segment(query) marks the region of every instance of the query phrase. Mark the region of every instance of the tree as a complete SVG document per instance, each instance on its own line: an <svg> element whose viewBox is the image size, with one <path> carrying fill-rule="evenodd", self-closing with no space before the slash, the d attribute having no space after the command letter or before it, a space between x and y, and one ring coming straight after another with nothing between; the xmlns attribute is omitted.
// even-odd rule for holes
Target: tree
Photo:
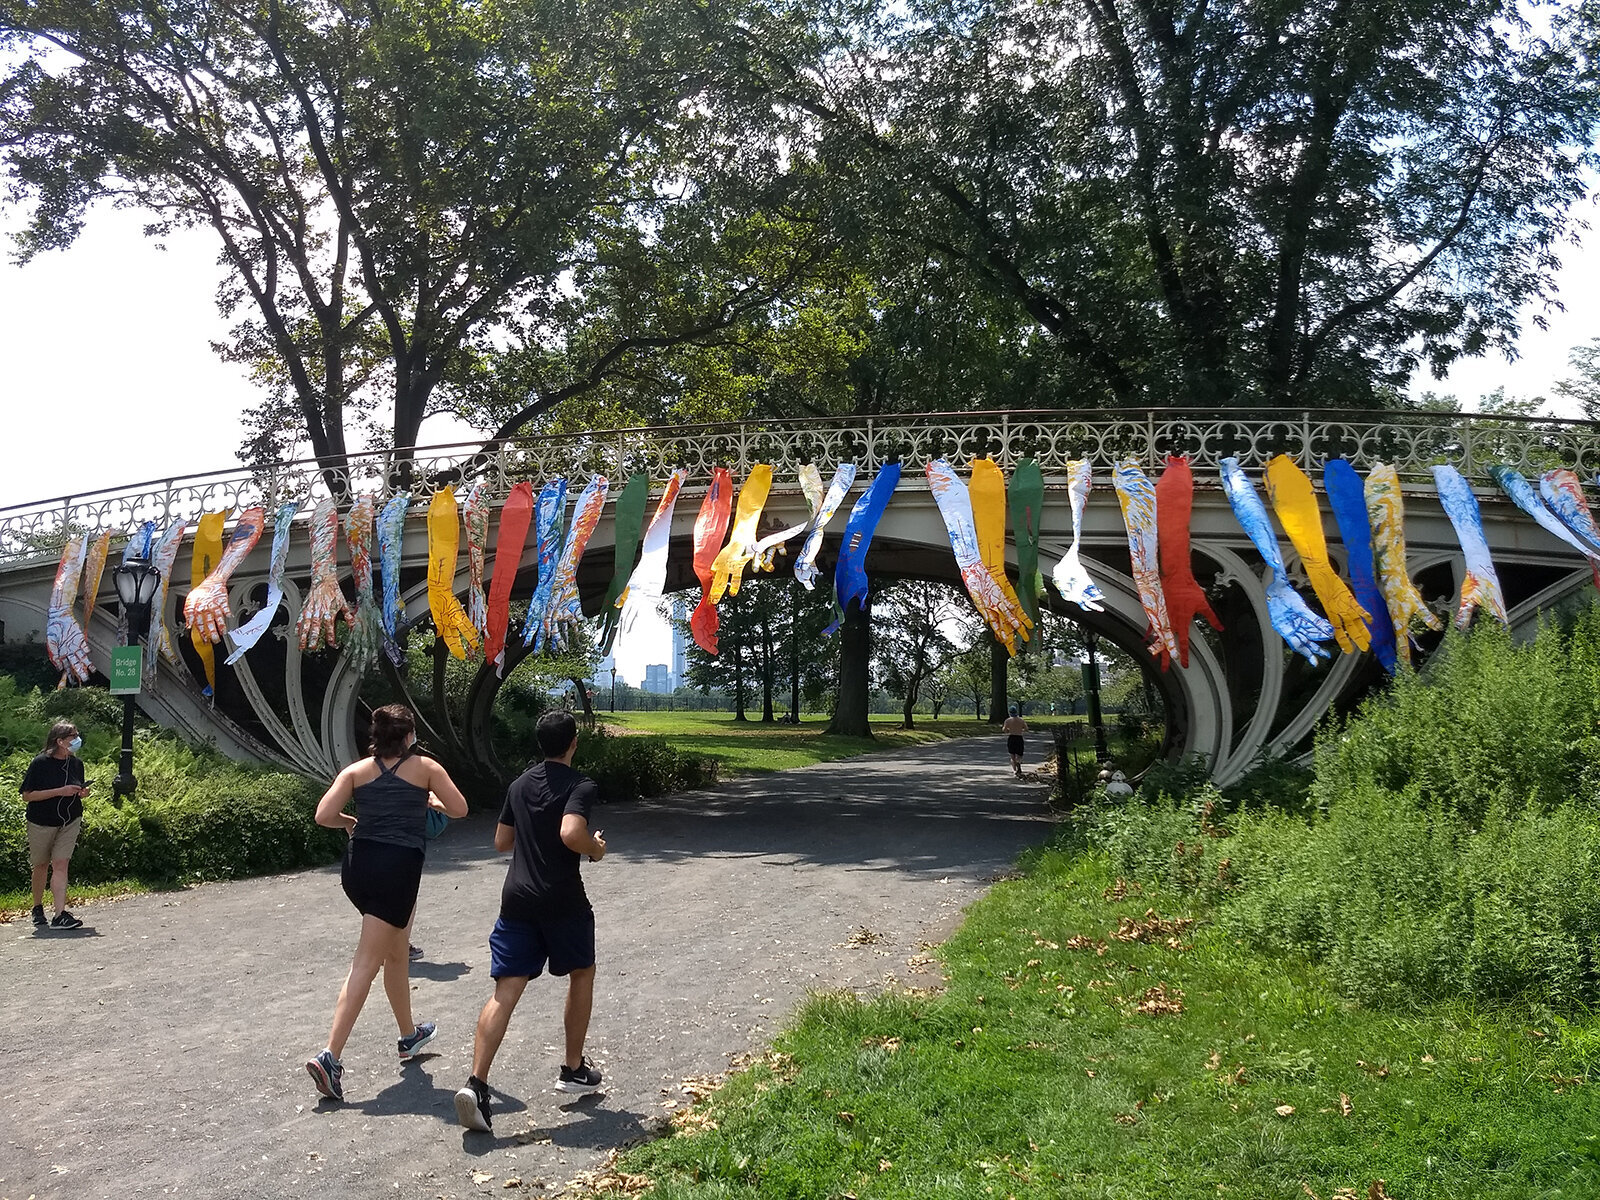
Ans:
<svg viewBox="0 0 1600 1200"><path fill-rule="evenodd" d="M1074 393L1039 400L1224 405L1373 404L1423 363L1440 373L1457 357L1512 347L1524 307L1554 304L1558 246L1573 230L1572 210L1587 194L1600 92L1593 84L1594 13L1589 5L1563 5L1536 31L1515 0L1474 0L1448 7L1417 0L1304 0L1296 5L1072 0L1053 5L916 0L912 4L823 7L738 27L727 51L733 70L788 118L793 152L814 158L818 205L859 236L897 240L914 261L930 254L1011 305L1070 362Z"/></svg>
<svg viewBox="0 0 1600 1200"><path fill-rule="evenodd" d="M990 694L990 636L985 628L977 631L968 645L957 653L946 665L944 676L949 694L972 702L974 719L982 719L984 701Z"/></svg>
<svg viewBox="0 0 1600 1200"><path fill-rule="evenodd" d="M642 354L728 329L769 303L808 261L802 238L748 228L747 162L728 131L712 128L697 97L708 78L704 30L658 7L611 0L463 5L437 0L223 0L198 6L175 0L0 0L0 154L28 221L16 241L21 259L73 242L90 205L101 199L149 212L152 235L181 226L210 226L228 271L218 303L237 323L221 354L250 366L267 390L240 455L250 462L276 461L306 442L324 467L338 467L362 426L389 418L378 440L407 452L432 406L458 401L480 418L485 388L499 396L499 438L633 365ZM731 196L721 181L730 163L737 181Z"/></svg>
<svg viewBox="0 0 1600 1200"><path fill-rule="evenodd" d="M887 586L875 605L877 628L873 651L878 673L885 689L902 700L903 728L914 728L914 709L924 688L954 655L971 619L971 607L949 584L907 579Z"/></svg>
<svg viewBox="0 0 1600 1200"><path fill-rule="evenodd" d="M1584 416L1591 420L1600 420L1600 339L1595 339L1583 345L1575 347L1569 352L1568 363L1575 375L1557 382L1552 389L1557 395L1578 405Z"/></svg>
<svg viewBox="0 0 1600 1200"><path fill-rule="evenodd" d="M798 716L800 692L818 672L814 650L830 610L818 600L826 594L805 592L792 578L764 576L749 572L737 594L728 593L719 606L718 654L710 655L691 641L687 653L687 677L690 684L704 692L717 690L734 697L735 721L747 721L746 708L759 692L763 724L776 721L775 699L780 682L789 682L792 708Z"/></svg>

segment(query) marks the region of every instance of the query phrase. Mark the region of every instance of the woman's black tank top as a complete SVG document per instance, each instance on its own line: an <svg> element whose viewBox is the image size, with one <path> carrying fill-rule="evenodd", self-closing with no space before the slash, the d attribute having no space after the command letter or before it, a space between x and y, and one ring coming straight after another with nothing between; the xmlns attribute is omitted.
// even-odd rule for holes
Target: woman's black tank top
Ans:
<svg viewBox="0 0 1600 1200"><path fill-rule="evenodd" d="M409 754L403 756L390 768L374 757L381 773L374 779L354 788L357 823L352 833L352 839L381 842L424 851L428 789L408 782L395 773Z"/></svg>

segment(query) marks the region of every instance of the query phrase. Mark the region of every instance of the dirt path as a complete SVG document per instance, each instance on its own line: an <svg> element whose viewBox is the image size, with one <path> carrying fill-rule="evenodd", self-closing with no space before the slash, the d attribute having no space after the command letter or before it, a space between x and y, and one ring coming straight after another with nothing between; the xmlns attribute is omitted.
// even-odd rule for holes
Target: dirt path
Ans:
<svg viewBox="0 0 1600 1200"><path fill-rule="evenodd" d="M499 1095L493 1137L466 1133L455 1124L451 1096L467 1075L475 1015L491 989L486 942L505 868L490 847L492 816L459 822L430 849L415 938L429 953L411 969L417 1018L438 1020L437 1053L403 1066L395 1061L395 1025L376 986L344 1055L346 1104L319 1103L301 1063L320 1046L358 929L334 868L125 899L85 909L83 932L39 935L23 922L1 926L0 1198L250 1197L539 1195L598 1165L608 1150L656 1127L683 1078L723 1071L732 1055L762 1047L810 990L847 987L870 991L908 967L925 942L941 940L988 881L1051 831L1041 786L1010 781L998 742L963 740L779 773L659 801L607 805L597 818L612 852L584 873L599 925L599 974L589 1049L609 1081L606 1092L576 1099L553 1092L564 984L535 980L519 1008L491 1079ZM524 1191L503 1190L508 1177L520 1177Z"/></svg>

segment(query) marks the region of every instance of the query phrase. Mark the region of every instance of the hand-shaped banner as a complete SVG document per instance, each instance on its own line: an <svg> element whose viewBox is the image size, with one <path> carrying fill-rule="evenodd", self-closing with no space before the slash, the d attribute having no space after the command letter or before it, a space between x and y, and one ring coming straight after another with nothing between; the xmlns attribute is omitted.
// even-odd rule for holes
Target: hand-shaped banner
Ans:
<svg viewBox="0 0 1600 1200"><path fill-rule="evenodd" d="M346 518L346 539L350 552L352 576L357 595L347 648L357 674L363 673L376 658L384 639L381 613L375 596L371 556L375 519L373 498L363 494L351 508Z"/></svg>
<svg viewBox="0 0 1600 1200"><path fill-rule="evenodd" d="M502 508L498 533L485 632L485 656L487 661L495 664L498 674L503 671L505 643L509 620L509 599L519 571L534 508L532 485L525 481L513 486Z"/></svg>
<svg viewBox="0 0 1600 1200"><path fill-rule="evenodd" d="M1267 463L1266 480L1269 497L1284 529L1300 557L1302 565L1334 631L1336 642L1346 653L1370 649L1371 639L1367 614L1331 565L1321 521L1321 514L1311 480L1287 455L1279 454Z"/></svg>
<svg viewBox="0 0 1600 1200"><path fill-rule="evenodd" d="M84 631L78 624L73 613L86 556L87 538L82 534L74 534L69 538L58 566L47 615L47 653L54 666L80 683L88 681L92 668L90 650Z"/></svg>
<svg viewBox="0 0 1600 1200"><path fill-rule="evenodd" d="M1374 565L1379 586L1396 635L1396 647L1399 660L1409 666L1412 639L1418 625L1433 630L1442 629L1442 623L1430 609L1409 575L1404 527L1403 495L1398 474L1392 466L1379 463L1370 469L1364 490L1372 538Z"/></svg>
<svg viewBox="0 0 1600 1200"><path fill-rule="evenodd" d="M265 514L262 506L253 506L240 513L220 559L199 586L192 589L185 600L184 615L192 636L196 635L209 646L221 643L227 631L230 612L227 590L232 574L255 547L264 528Z"/></svg>
<svg viewBox="0 0 1600 1200"><path fill-rule="evenodd" d="M1600 552L1600 532L1583 493L1581 482L1574 472L1564 467L1544 472L1540 480L1540 494L1546 504L1572 533L1582 541L1587 551ZM1596 584L1600 587L1600 576Z"/></svg>
<svg viewBox="0 0 1600 1200"><path fill-rule="evenodd" d="M712 563L712 581L709 597L712 604L719 604L725 594L738 595L744 570L756 553L757 529L772 484L772 467L766 464L757 464L752 469L739 494L733 526L726 543Z"/></svg>
<svg viewBox="0 0 1600 1200"><path fill-rule="evenodd" d="M1267 565L1270 575L1265 588L1270 622L1289 647L1315 664L1319 657L1332 657L1320 643L1334 639L1333 626L1310 609L1287 581L1285 567L1266 509L1235 457L1225 457L1219 464L1223 487L1237 520Z"/></svg>
<svg viewBox="0 0 1600 1200"><path fill-rule="evenodd" d="M1216 631L1224 628L1192 572L1190 524L1193 504L1193 476L1186 457L1168 456L1166 468L1155 486L1161 585L1181 667L1187 668L1191 622L1202 615Z"/></svg>
<svg viewBox="0 0 1600 1200"><path fill-rule="evenodd" d="M1490 475L1515 504L1551 534L1585 554L1597 586L1600 587L1600 549L1589 546L1554 512L1549 508L1532 486L1520 473L1505 465L1496 465L1490 469ZM1559 496L1559 490L1551 489Z"/></svg>
<svg viewBox="0 0 1600 1200"><path fill-rule="evenodd" d="M1324 487L1347 553L1347 571L1355 598L1368 615L1372 651L1387 673L1393 674L1397 660L1396 634L1390 613L1375 574L1372 535L1362 482L1353 467L1343 458L1328 460L1324 469Z"/></svg>
<svg viewBox="0 0 1600 1200"><path fill-rule="evenodd" d="M1141 605L1147 618L1146 641L1160 668L1165 671L1178 652L1161 584L1159 564L1159 536L1155 488L1132 458L1117 463L1113 472L1113 483L1119 499L1127 532L1133 574Z"/></svg>
<svg viewBox="0 0 1600 1200"><path fill-rule="evenodd" d="M156 540L152 550L151 561L160 574L151 609L151 642L167 660L175 665L180 661L171 632L166 621L166 597L176 559L187 527L187 520L178 519ZM152 686L156 678L156 654L144 655L143 672L145 683Z"/></svg>
<svg viewBox="0 0 1600 1200"><path fill-rule="evenodd" d="M969 490L945 460L935 458L926 464L925 473L933 496L943 518L964 586L985 623L1010 654L1015 655L1017 635L1023 628L1024 615L1020 605L1012 606L991 575L980 554Z"/></svg>
<svg viewBox="0 0 1600 1200"><path fill-rule="evenodd" d="M404 604L400 592L400 567L403 550L403 533L410 497L404 492L390 498L376 519L376 532L381 576L383 643L386 652L396 665L400 663L401 653L398 638L399 625L404 616Z"/></svg>
<svg viewBox="0 0 1600 1200"><path fill-rule="evenodd" d="M835 572L835 589L839 615L824 632L830 634L837 630L840 621L847 615L852 601L858 605L865 603L868 592L868 582L864 565L872 537L900 480L902 468L898 461L885 465L855 504L845 526L842 545Z"/></svg>
<svg viewBox="0 0 1600 1200"><path fill-rule="evenodd" d="M1092 472L1090 463L1085 460L1073 460L1068 463L1069 495L1072 513L1073 541L1066 555L1052 571L1051 581L1062 596L1087 611L1102 611L1104 596L1089 576L1080 559L1082 521L1088 495L1092 486Z"/></svg>
<svg viewBox="0 0 1600 1200"><path fill-rule="evenodd" d="M643 529L645 508L648 502L649 479L644 473L633 473L618 496L613 511L614 546L612 579L601 602L602 630L599 649L602 655L610 655L620 621L621 599L632 573Z"/></svg>
<svg viewBox="0 0 1600 1200"><path fill-rule="evenodd" d="M300 502L288 502L277 509L270 555L266 597L262 608L248 621L232 632L229 639L234 648L225 661L227 665L234 665L265 634L275 616L283 598L282 585L292 533L292 523L300 508Z"/></svg>
<svg viewBox="0 0 1600 1200"><path fill-rule="evenodd" d="M665 589L668 549L675 506L687 472L679 469L673 471L644 536L639 563L615 603L623 609L619 625L622 633L630 632L641 613L661 599Z"/></svg>
<svg viewBox="0 0 1600 1200"><path fill-rule="evenodd" d="M550 605L561 547L560 532L565 509L567 485L565 478L559 478L543 486L537 499L535 519L538 575L536 588L528 608L521 633L523 647L529 647L542 633L545 614Z"/></svg>
<svg viewBox="0 0 1600 1200"><path fill-rule="evenodd" d="M1439 465L1432 468L1436 486L1444 510L1454 528L1464 556L1466 572L1461 585L1460 602L1454 624L1463 630L1469 626L1475 611L1480 605L1485 606L1504 626L1509 624L1501 587L1493 565L1477 501L1466 481L1454 466Z"/></svg>
<svg viewBox="0 0 1600 1200"><path fill-rule="evenodd" d="M761 539L755 544L752 562L753 569L771 573L775 568L776 555L787 552L783 549L784 544L794 537L809 531L819 511L825 495L819 472L814 464L809 463L799 466L798 473L803 495L808 505L808 516L806 520L779 530Z"/></svg>
<svg viewBox="0 0 1600 1200"><path fill-rule="evenodd" d="M479 645L476 632L454 590L460 531L459 509L451 486L446 486L435 493L429 507L427 522L429 538L427 585L430 611L437 635L443 639L451 655L458 659L465 659L469 651L476 651Z"/></svg>
<svg viewBox="0 0 1600 1200"><path fill-rule="evenodd" d="M87 633L96 605L105 566L109 553L111 532L107 529L90 546L86 554L82 591L84 606L83 627Z"/></svg>
<svg viewBox="0 0 1600 1200"><path fill-rule="evenodd" d="M557 567L550 600L535 648L541 651L547 643L557 649L566 647L569 631L583 620L580 595L576 581L576 572L605 505L609 483L605 476L594 474L575 506L572 523L561 559Z"/></svg>
<svg viewBox="0 0 1600 1200"><path fill-rule="evenodd" d="M1044 594L1044 582L1039 570L1039 531L1044 492L1042 473L1037 460L1030 458L1019 462L1013 471L1009 489L1010 522L1016 549L1018 575L1017 594L1029 622L1036 626L1039 619L1038 599Z"/></svg>
<svg viewBox="0 0 1600 1200"><path fill-rule="evenodd" d="M1033 625L1007 575L1005 558L1006 538L1006 489L1004 476L997 465L990 459L975 459L971 465L969 488L979 552L985 565L1012 609L1023 616L1023 623L1017 638L1024 642L1029 640Z"/></svg>
<svg viewBox="0 0 1600 1200"><path fill-rule="evenodd" d="M490 506L486 485L477 482L468 491L462 510L467 531L469 582L467 614L477 633L483 635L487 626L487 603L483 584Z"/></svg>
<svg viewBox="0 0 1600 1200"><path fill-rule="evenodd" d="M854 463L844 463L837 468L819 508L814 515L805 541L795 563L794 576L808 591L813 589L818 572L815 561L822 544L826 527L830 522L855 481L857 469Z"/></svg>
<svg viewBox="0 0 1600 1200"><path fill-rule="evenodd" d="M696 643L705 652L715 655L717 651L718 615L710 594L714 576L714 565L727 528L732 507L732 485L730 471L720 467L713 469L711 482L696 519L693 541L693 567L702 589L702 596L690 619L690 629Z"/></svg>
<svg viewBox="0 0 1600 1200"><path fill-rule="evenodd" d="M347 626L351 624L351 616L338 580L336 543L339 519L333 499L322 499L314 507L310 522L312 576L309 588L303 599L297 623L298 642L302 651L336 647L337 618L344 615Z"/></svg>
<svg viewBox="0 0 1600 1200"><path fill-rule="evenodd" d="M220 512L203 514L197 526L191 561L190 590L199 587L221 558L223 528L231 509L226 509ZM191 624L189 628L190 640L201 660L206 680L201 693L208 697L213 694L215 682L215 662L213 645L204 639L198 626Z"/></svg>

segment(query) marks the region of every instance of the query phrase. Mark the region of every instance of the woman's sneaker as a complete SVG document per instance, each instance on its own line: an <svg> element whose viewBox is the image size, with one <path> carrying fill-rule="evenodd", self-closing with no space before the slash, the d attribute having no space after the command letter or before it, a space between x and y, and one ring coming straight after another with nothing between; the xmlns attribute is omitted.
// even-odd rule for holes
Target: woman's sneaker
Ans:
<svg viewBox="0 0 1600 1200"><path fill-rule="evenodd" d="M577 1069L562 1065L556 1087L556 1091L581 1093L594 1091L600 1086L602 1077L587 1057L583 1057Z"/></svg>
<svg viewBox="0 0 1600 1200"><path fill-rule="evenodd" d="M456 1092L454 1099L458 1122L466 1129L491 1133L490 1093L486 1083L475 1076L469 1076L468 1083Z"/></svg>
<svg viewBox="0 0 1600 1200"><path fill-rule="evenodd" d="M306 1063L306 1069L311 1076L318 1091L325 1097L339 1101L343 1101L342 1082L342 1063L332 1055L331 1050L325 1049Z"/></svg>
<svg viewBox="0 0 1600 1200"><path fill-rule="evenodd" d="M422 1050L435 1037L436 1027L435 1022L425 1022L415 1026L414 1032L411 1036L397 1039L400 1060L405 1061L417 1056Z"/></svg>

